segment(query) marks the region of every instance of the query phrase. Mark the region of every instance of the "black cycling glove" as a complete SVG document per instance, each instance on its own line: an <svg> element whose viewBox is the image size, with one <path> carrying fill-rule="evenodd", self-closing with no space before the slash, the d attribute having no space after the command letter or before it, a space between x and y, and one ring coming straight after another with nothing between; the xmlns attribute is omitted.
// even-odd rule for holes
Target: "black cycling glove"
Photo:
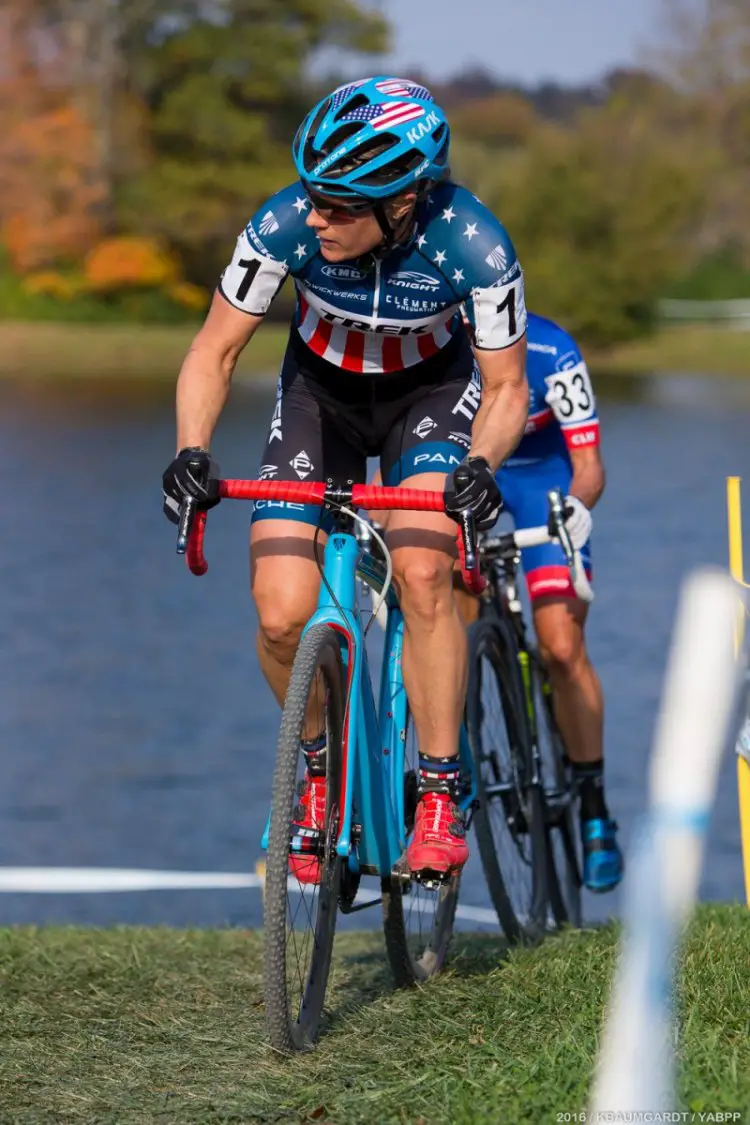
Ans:
<svg viewBox="0 0 750 1125"><path fill-rule="evenodd" d="M462 513L469 512L473 517L478 530L486 530L492 527L496 521L502 508L502 497L493 472L485 458L481 457L466 457L446 480L445 493L445 511L452 518L458 521Z"/></svg>
<svg viewBox="0 0 750 1125"><path fill-rule="evenodd" d="M198 509L207 510L218 504L220 499L218 490L219 466L210 456L209 452L198 447L188 447L180 451L163 475L163 512L173 524L179 524L180 507L185 497L190 496L196 500Z"/></svg>

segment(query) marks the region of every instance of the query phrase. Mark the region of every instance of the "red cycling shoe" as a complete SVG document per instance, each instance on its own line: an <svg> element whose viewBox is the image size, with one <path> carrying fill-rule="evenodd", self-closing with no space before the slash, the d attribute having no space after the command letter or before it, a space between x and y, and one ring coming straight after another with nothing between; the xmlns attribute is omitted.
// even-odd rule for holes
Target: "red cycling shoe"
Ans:
<svg viewBox="0 0 750 1125"><path fill-rule="evenodd" d="M326 798L326 775L312 775L306 770L305 777L298 785L299 802L294 811L291 832L289 864L289 871L301 884L315 885L320 883L322 875L321 849L325 830Z"/></svg>
<svg viewBox="0 0 750 1125"><path fill-rule="evenodd" d="M466 841L466 830L463 815L451 796L445 792L427 790L420 794L417 805L414 831L406 852L406 858L409 869L414 873L430 871L440 874L449 874L460 870L469 859L469 850Z"/></svg>

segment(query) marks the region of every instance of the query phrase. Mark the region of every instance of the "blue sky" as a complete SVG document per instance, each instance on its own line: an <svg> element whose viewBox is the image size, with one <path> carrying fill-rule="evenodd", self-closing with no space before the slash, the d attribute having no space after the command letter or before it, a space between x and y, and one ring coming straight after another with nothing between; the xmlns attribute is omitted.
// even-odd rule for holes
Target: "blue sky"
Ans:
<svg viewBox="0 0 750 1125"><path fill-rule="evenodd" d="M598 79L607 69L620 64L637 63L640 54L656 43L662 0L380 0L370 0L373 7L379 6L394 27L394 50L386 68L397 73L418 65L429 77L454 74L476 63L505 79L531 85L549 79L568 84Z"/></svg>

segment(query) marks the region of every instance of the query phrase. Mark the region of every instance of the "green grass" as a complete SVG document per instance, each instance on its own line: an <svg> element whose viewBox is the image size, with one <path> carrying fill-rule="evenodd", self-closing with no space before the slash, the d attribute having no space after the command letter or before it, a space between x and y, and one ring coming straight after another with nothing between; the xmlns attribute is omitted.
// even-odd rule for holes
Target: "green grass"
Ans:
<svg viewBox="0 0 750 1125"><path fill-rule="evenodd" d="M31 324L0 321L0 377L23 378L138 378L174 380L197 329L197 325L154 326L150 325L88 325L47 323ZM269 323L262 326L239 361L238 375L275 375L279 368L288 335L287 326Z"/></svg>
<svg viewBox="0 0 750 1125"><path fill-rule="evenodd" d="M0 377L27 378L125 378L174 379L194 334L196 326L106 325L43 323L30 324L0 321ZM623 344L603 352L587 352L593 373L627 375L658 373L667 371L722 375L750 375L750 333L699 326L687 326L681 329L665 328L649 339ZM288 335L287 325L270 323L263 325L238 362L238 378L275 375L279 368Z"/></svg>
<svg viewBox="0 0 750 1125"><path fill-rule="evenodd" d="M591 368L594 373L627 375L658 373L692 373L702 375L750 376L750 332L707 326L687 325L680 328L671 327L662 329L652 337L620 345L602 353L593 353L589 358Z"/></svg>
<svg viewBox="0 0 750 1125"><path fill-rule="evenodd" d="M474 1125L478 1122L537 1125L585 1107L614 960L617 932L611 927L552 939L536 949L515 951L505 958L499 940L461 937L445 976L416 991L392 992L379 934L342 935L337 939L328 1025L316 1051L289 1061L266 1046L261 993L262 939L258 932L149 930L7 929L0 931L2 1050L0 1054L0 1121L18 1123L288 1123L315 1121L336 1125ZM686 1108L747 1111L750 1106L750 915L740 907L703 907L691 927L681 962L680 1087Z"/></svg>

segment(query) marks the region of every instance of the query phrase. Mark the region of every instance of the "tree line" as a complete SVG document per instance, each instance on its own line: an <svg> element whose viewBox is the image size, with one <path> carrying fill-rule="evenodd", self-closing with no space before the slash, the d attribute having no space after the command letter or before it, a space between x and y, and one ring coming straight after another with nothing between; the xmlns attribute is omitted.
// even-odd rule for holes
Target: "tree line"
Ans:
<svg viewBox="0 0 750 1125"><path fill-rule="evenodd" d="M315 78L311 63L322 49L358 56L362 74L379 70L390 32L382 17L357 0L161 0L0 0L0 315L167 319L198 314L248 214L291 177L290 138L307 108L337 77ZM422 76L449 113L454 133L453 170L506 222L525 267L530 305L562 321L589 343L606 344L650 330L660 296L750 296L750 12L746 0L671 0L659 33L660 50L639 70L618 70L593 86L518 88L483 73L464 74L447 83L432 83L428 65Z"/></svg>

